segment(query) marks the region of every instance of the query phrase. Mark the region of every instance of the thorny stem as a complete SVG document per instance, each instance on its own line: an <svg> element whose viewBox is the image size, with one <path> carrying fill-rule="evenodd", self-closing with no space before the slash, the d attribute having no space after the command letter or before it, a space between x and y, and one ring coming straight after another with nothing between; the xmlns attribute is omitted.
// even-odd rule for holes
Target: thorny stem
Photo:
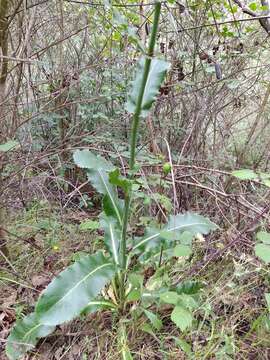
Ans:
<svg viewBox="0 0 270 360"><path fill-rule="evenodd" d="M145 61L142 81L138 96L137 102L135 110L133 117L131 134L130 155L130 159L129 163L130 173L129 178L133 179L134 175L133 172L135 164L136 149L137 139L142 107L143 99L146 86L149 74L157 36L158 28L161 6L161 2L156 2L155 5L153 26L152 28L148 51ZM127 229L129 217L131 199L132 195L132 191L131 189L126 197L125 202L123 222L123 227L121 240L120 247L120 262L122 270L122 273L120 285L120 296L124 301L124 290L125 276L123 272L125 271L127 263L126 245L127 233Z"/></svg>

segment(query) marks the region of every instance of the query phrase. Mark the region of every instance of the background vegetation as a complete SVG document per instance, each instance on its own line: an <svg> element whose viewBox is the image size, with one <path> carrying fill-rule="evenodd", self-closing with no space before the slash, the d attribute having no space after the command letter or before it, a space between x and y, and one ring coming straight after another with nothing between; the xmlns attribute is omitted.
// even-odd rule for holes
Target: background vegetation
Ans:
<svg viewBox="0 0 270 360"><path fill-rule="evenodd" d="M270 243L269 236L270 138L269 99L270 95L269 56L270 17L267 1L230 0L178 1L163 1L155 55L171 64L151 112L142 120L138 138L135 194L131 212L130 232L134 237L142 236L146 225L162 224L169 215L190 211L202 214L219 226L218 230L206 236L197 234L188 253L175 253L165 264L148 263L143 267L144 287L154 289L161 284L195 282L199 287L199 307L194 310L192 326L183 330L172 322L170 303L157 311L158 323L148 313L139 316L131 307L128 318L127 339L134 359L270 359L269 282ZM0 0L0 267L0 340L1 358L6 359L4 352L7 337L16 319L31 312L39 294L56 274L88 252L99 250L103 233L99 228L98 218L102 205L101 196L89 183L83 171L74 164L72 156L75 150L88 149L109 159L119 166L123 175L128 171L131 116L124 110L137 62L147 46L153 22L153 2L115 1L93 2L69 0L50 1ZM54 334L40 341L36 351L25 357L31 359L119 359L117 328L114 317L105 311L59 326Z"/></svg>

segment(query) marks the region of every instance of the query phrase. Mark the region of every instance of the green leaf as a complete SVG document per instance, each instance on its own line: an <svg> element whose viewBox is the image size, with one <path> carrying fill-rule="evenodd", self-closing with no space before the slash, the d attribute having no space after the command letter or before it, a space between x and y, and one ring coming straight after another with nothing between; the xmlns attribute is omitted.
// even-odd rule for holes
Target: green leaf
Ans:
<svg viewBox="0 0 270 360"><path fill-rule="evenodd" d="M180 297L176 292L170 291L165 292L160 294L160 299L164 302L169 304L173 304L175 305L179 302L180 298Z"/></svg>
<svg viewBox="0 0 270 360"><path fill-rule="evenodd" d="M263 178L262 183L268 187L270 187L270 180L268 179L264 179Z"/></svg>
<svg viewBox="0 0 270 360"><path fill-rule="evenodd" d="M0 144L0 152L7 152L11 150L13 150L17 148L19 144L17 141L13 140L10 140L3 144Z"/></svg>
<svg viewBox="0 0 270 360"><path fill-rule="evenodd" d="M144 276L139 273L135 273L135 272L133 273L129 273L128 278L129 283L130 283L133 288L139 288L141 289L143 285L144 280Z"/></svg>
<svg viewBox="0 0 270 360"><path fill-rule="evenodd" d="M87 169L87 173L89 180L98 192L104 195L103 202L104 208L104 212L109 216L115 216L120 224L122 224L122 215L123 201L118 199L117 191L116 187L112 185L109 181L109 177L108 172L113 171L113 165L101 156L95 155L88 150L78 150L73 155L75 164L82 168Z"/></svg>
<svg viewBox="0 0 270 360"><path fill-rule="evenodd" d="M191 245L192 243L192 242L194 235L188 231L184 231L179 237L179 240L181 244L186 245Z"/></svg>
<svg viewBox="0 0 270 360"><path fill-rule="evenodd" d="M128 194L132 186L132 182L122 176L121 177L120 171L117 167L116 169L110 172L109 175L109 181L110 183L119 187L123 189L126 195L127 194Z"/></svg>
<svg viewBox="0 0 270 360"><path fill-rule="evenodd" d="M106 246L108 250L112 256L116 265L119 265L119 242L121 238L121 230L118 225L116 221L113 217L109 217L102 215L100 218L100 223L101 227L104 231L104 241Z"/></svg>
<svg viewBox="0 0 270 360"><path fill-rule="evenodd" d="M184 282L179 284L176 289L178 294L182 294L182 293L186 294L191 295L197 294L204 286L202 282L198 281L188 280Z"/></svg>
<svg viewBox="0 0 270 360"><path fill-rule="evenodd" d="M238 7L237 6L234 6L230 7L229 11L233 14L234 14L238 11Z"/></svg>
<svg viewBox="0 0 270 360"><path fill-rule="evenodd" d="M114 167L111 163L104 158L99 155L94 154L88 150L76 150L73 155L74 161L77 166L81 168L90 169L101 169L107 171L111 171L115 168Z"/></svg>
<svg viewBox="0 0 270 360"><path fill-rule="evenodd" d="M250 180L258 178L258 176L253 170L247 169L240 169L242 170L237 170L232 172L232 175L240 179L241 180Z"/></svg>
<svg viewBox="0 0 270 360"><path fill-rule="evenodd" d="M121 356L122 360L132 360L133 358L129 349L127 341L127 336L126 327L125 323L120 323L119 326L118 338L120 349Z"/></svg>
<svg viewBox="0 0 270 360"><path fill-rule="evenodd" d="M248 5L248 6L252 11L256 11L258 6L256 2L253 2Z"/></svg>
<svg viewBox="0 0 270 360"><path fill-rule="evenodd" d="M148 228L146 232L146 236L142 239L137 239L133 248L133 251L137 250L142 251L148 251L155 247L160 246L161 242L165 242L170 243L173 239L177 239L182 232L187 231L193 235L195 235L198 233L204 234L208 234L212 230L217 229L217 226L206 218L200 215L193 213L188 212L185 214L179 214L175 216L171 216L168 223L160 230L158 229ZM167 233L172 233L171 241L169 238Z"/></svg>
<svg viewBox="0 0 270 360"><path fill-rule="evenodd" d="M151 336L155 337L155 335L154 331L152 327L149 323L146 323L142 324L139 328L140 330L145 332L151 335Z"/></svg>
<svg viewBox="0 0 270 360"><path fill-rule="evenodd" d="M174 249L174 253L173 253L175 257L188 257L192 254L192 250L190 246L186 245L178 244Z"/></svg>
<svg viewBox="0 0 270 360"><path fill-rule="evenodd" d="M183 351L188 355L190 356L192 353L192 349L191 345L186 342L185 340L174 337L173 338L175 341L176 345L178 345L182 350Z"/></svg>
<svg viewBox="0 0 270 360"><path fill-rule="evenodd" d="M45 337L51 333L55 330L55 326L47 326L40 323L38 318L36 314L32 313L23 319L16 322L7 340L6 353L9 359L14 360L21 358L28 350L33 350L35 346L41 337Z"/></svg>
<svg viewBox="0 0 270 360"><path fill-rule="evenodd" d="M143 287L144 276L140 274L136 273L130 273L128 276L128 289L130 289L127 296L127 301L137 301L141 299L141 295Z"/></svg>
<svg viewBox="0 0 270 360"><path fill-rule="evenodd" d="M270 177L270 173L261 172L259 173L258 174L260 180L269 179Z"/></svg>
<svg viewBox="0 0 270 360"><path fill-rule="evenodd" d="M260 10L263 11L268 12L269 8L269 6L267 5L262 5L261 7L260 5ZM267 13L264 14L267 15Z"/></svg>
<svg viewBox="0 0 270 360"><path fill-rule="evenodd" d="M93 255L89 255L82 258L59 274L49 285L44 291L38 301L36 307L36 311L42 323L48 325L58 325L73 319L80 314L90 301L94 300L99 293L112 278L116 271L115 266L100 252Z"/></svg>
<svg viewBox="0 0 270 360"><path fill-rule="evenodd" d="M171 314L171 320L182 330L180 331L185 331L186 329L192 325L193 317L190 311L185 308L186 307L180 306L176 306Z"/></svg>
<svg viewBox="0 0 270 360"><path fill-rule="evenodd" d="M99 227L99 222L88 219L89 220L86 220L80 223L79 229L84 231L87 230L97 230Z"/></svg>
<svg viewBox="0 0 270 360"><path fill-rule="evenodd" d="M131 289L131 290L126 297L126 299L128 302L132 302L139 301L141 298L141 290L139 289Z"/></svg>
<svg viewBox="0 0 270 360"><path fill-rule="evenodd" d="M162 169L165 176L167 176L172 169L171 163L167 162L165 164L164 162Z"/></svg>
<svg viewBox="0 0 270 360"><path fill-rule="evenodd" d="M143 97L141 112L141 117L146 117L150 111L151 107L157 96L161 85L165 77L166 73L170 66L168 62L158 59L152 59L151 65L149 74ZM131 113L135 113L136 106L138 99L139 90L140 90L143 77L145 62L145 58L142 58L138 63L138 68L136 74L135 79L132 83L132 87L130 92L128 96L128 100L126 106L126 110Z"/></svg>
<svg viewBox="0 0 270 360"><path fill-rule="evenodd" d="M148 310L144 309L144 312L147 317L150 321L152 325L156 330L160 330L162 327L162 322L160 318L155 314L152 312Z"/></svg>
<svg viewBox="0 0 270 360"><path fill-rule="evenodd" d="M270 263L270 246L266 244L260 243L255 245L255 252L256 256L260 258L262 260L267 264Z"/></svg>
<svg viewBox="0 0 270 360"><path fill-rule="evenodd" d="M166 227L166 230L170 232L176 232L176 234L179 230L182 234L183 231L187 231L191 233L192 235L196 235L197 233L204 234L208 234L210 231L218 229L216 225L206 218L200 215L194 213L188 212L184 214L179 214L175 216L170 216L169 221Z"/></svg>
<svg viewBox="0 0 270 360"><path fill-rule="evenodd" d="M133 358L130 351L127 346L121 349L122 360L133 360Z"/></svg>
<svg viewBox="0 0 270 360"><path fill-rule="evenodd" d="M199 304L198 303L194 298L193 296L182 293L182 294L179 295L179 305L183 305L186 308L190 309L194 309L198 308Z"/></svg>
<svg viewBox="0 0 270 360"><path fill-rule="evenodd" d="M118 306L110 301L103 299L98 299L96 300L90 301L85 308L81 311L81 315L87 315L95 312L99 310L106 309L110 309L115 310L117 307Z"/></svg>
<svg viewBox="0 0 270 360"><path fill-rule="evenodd" d="M257 233L256 236L257 240L258 240L266 244L269 244L270 246L270 233L263 231L261 231Z"/></svg>
<svg viewBox="0 0 270 360"><path fill-rule="evenodd" d="M270 293L265 293L266 303L267 301L268 310L270 313Z"/></svg>

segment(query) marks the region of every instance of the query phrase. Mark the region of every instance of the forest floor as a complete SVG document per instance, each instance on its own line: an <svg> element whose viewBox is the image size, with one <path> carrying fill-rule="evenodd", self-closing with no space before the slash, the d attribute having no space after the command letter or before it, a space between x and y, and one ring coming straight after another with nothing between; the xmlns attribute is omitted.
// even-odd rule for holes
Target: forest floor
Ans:
<svg viewBox="0 0 270 360"><path fill-rule="evenodd" d="M128 335L130 348L136 359L154 360L163 359L270 359L269 319L265 305L264 295L267 279L258 261L251 256L231 251L222 258L209 263L187 276L200 281L204 284L201 309L205 312L196 311L197 325L184 333L180 332L170 320L170 312L165 310L159 314L163 322L162 329L153 333L144 326L147 320L142 318L134 321L131 308L129 316L130 320ZM98 213L75 209L61 209L44 201L33 201L26 210L18 209L9 214L7 227L9 231L9 255L8 264L1 261L0 278L1 285L0 300L1 307L0 324L1 351L0 360L6 359L4 352L5 340L17 316L31 312L38 296L54 276L79 257L85 253L94 251L100 247L102 236L99 230L85 231L80 229L80 223L86 219L96 220ZM117 324L109 311L90 315L86 317L58 327L55 333L40 342L36 350L25 359L61 360L83 359L81 360L116 360L120 358L117 348ZM197 263L204 259L214 245L204 239L195 243L194 256L187 265L173 260L162 272L162 276L178 279ZM211 241L218 247L225 246L221 233L217 233Z"/></svg>

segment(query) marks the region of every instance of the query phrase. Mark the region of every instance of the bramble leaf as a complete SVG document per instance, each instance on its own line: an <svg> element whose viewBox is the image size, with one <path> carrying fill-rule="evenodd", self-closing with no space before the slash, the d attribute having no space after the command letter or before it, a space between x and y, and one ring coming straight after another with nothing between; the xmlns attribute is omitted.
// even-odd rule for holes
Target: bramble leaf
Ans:
<svg viewBox="0 0 270 360"><path fill-rule="evenodd" d="M160 318L155 314L152 312L148 310L144 309L144 312L147 317L150 321L152 325L156 330L160 330L162 327L162 322Z"/></svg>
<svg viewBox="0 0 270 360"><path fill-rule="evenodd" d="M184 307L182 306L176 306L172 312L171 315L171 320L183 331L184 331L189 327L192 325L193 317L191 312Z"/></svg>

